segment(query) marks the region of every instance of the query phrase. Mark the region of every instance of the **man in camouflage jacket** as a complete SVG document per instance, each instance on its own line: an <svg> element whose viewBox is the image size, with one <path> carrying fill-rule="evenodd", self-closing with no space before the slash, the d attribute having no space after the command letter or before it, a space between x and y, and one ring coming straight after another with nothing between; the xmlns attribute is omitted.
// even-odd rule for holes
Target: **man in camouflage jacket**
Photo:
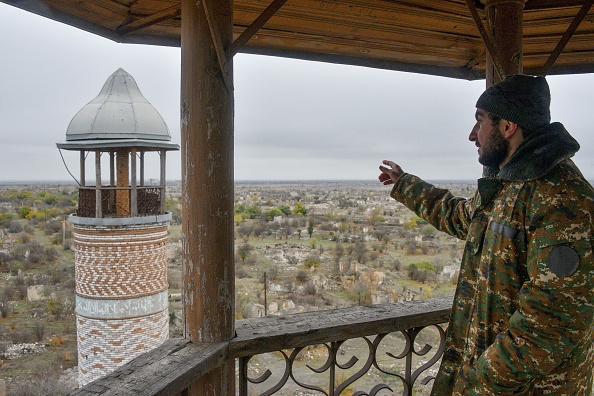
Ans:
<svg viewBox="0 0 594 396"><path fill-rule="evenodd" d="M477 103L477 123L469 136L479 149L479 161L485 165L485 177L478 180L478 189L472 199L454 197L449 191L437 188L407 173L392 161L384 161L379 179L385 184L394 184L391 195L438 229L466 241L457 288L451 313L442 363L431 395L591 395L594 364L594 266L592 254L594 191L571 160L579 146L560 123L550 123L550 94L544 77L511 76L486 90Z"/></svg>

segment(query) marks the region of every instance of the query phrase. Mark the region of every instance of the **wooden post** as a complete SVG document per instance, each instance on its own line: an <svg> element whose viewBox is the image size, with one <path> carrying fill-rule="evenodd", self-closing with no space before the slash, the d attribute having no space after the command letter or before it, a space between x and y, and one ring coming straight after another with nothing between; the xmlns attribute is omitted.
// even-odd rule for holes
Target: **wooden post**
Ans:
<svg viewBox="0 0 594 396"><path fill-rule="evenodd" d="M220 73L213 75L212 70L218 61L215 46L218 41L226 48L232 41L232 0L207 0L209 17L214 27L211 35L203 1L182 0L181 65L181 132L183 231L182 241L184 328L184 336L194 342L208 343L229 340L234 336L234 307L233 170L233 88L226 86ZM196 396L235 396L234 360L228 362L204 376L190 387L189 394ZM232 83L232 61L227 64L227 81ZM213 35L218 35L219 40L213 41Z"/></svg>
<svg viewBox="0 0 594 396"><path fill-rule="evenodd" d="M165 214L166 185L166 150L162 149L160 154L160 214Z"/></svg>
<svg viewBox="0 0 594 396"><path fill-rule="evenodd" d="M264 284L264 315L266 318L268 312L267 299L267 275L265 271L264 273L264 280L263 278Z"/></svg>
<svg viewBox="0 0 594 396"><path fill-rule="evenodd" d="M130 156L130 150L126 148L121 148L117 150L116 159L116 165L117 169L116 174L116 182L117 188L115 192L115 215L119 217L127 217L131 215L131 209L130 200L131 194L129 189L130 183L130 172L129 168Z"/></svg>
<svg viewBox="0 0 594 396"><path fill-rule="evenodd" d="M131 177L130 181L131 185L130 196L130 208L131 216L134 217L138 216L138 200L137 177L137 167L136 148L132 148L130 153L131 163Z"/></svg>
<svg viewBox="0 0 594 396"><path fill-rule="evenodd" d="M109 152L110 156L110 186L113 187L115 186L115 154L114 150Z"/></svg>
<svg viewBox="0 0 594 396"><path fill-rule="evenodd" d="M146 152L142 151L140 153L140 171L139 184L140 186L144 186L145 184L144 176L145 170L145 153Z"/></svg>
<svg viewBox="0 0 594 396"><path fill-rule="evenodd" d="M95 179L96 191L96 218L103 218L102 209L102 201L101 182L102 184L101 177L101 155L100 150L95 150L95 165L96 175Z"/></svg>
<svg viewBox="0 0 594 396"><path fill-rule="evenodd" d="M80 187L84 187L86 183L85 180L85 152L86 151L82 150L80 152Z"/></svg>
<svg viewBox="0 0 594 396"><path fill-rule="evenodd" d="M487 54L486 73L486 83L488 87L502 80L506 76L523 73L523 52L522 48L523 30L523 11L526 0L485 0L485 6L487 17L487 29L489 29L493 38L493 43L505 75L501 76L494 70L492 57Z"/></svg>

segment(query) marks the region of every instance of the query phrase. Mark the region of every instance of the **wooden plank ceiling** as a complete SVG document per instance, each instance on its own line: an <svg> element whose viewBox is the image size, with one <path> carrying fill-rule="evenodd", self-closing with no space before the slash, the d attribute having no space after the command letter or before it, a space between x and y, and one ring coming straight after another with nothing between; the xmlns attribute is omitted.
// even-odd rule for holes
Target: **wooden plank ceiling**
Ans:
<svg viewBox="0 0 594 396"><path fill-rule="evenodd" d="M468 79L484 78L485 62L485 47L465 0L288 0L242 48L240 52L271 55L406 71ZM120 42L175 46L180 46L180 0L0 0L6 3ZM524 13L524 69L526 73L538 74L582 7L589 0L527 0ZM594 73L594 7L591 7L548 74ZM254 22L273 0L233 0L235 39ZM475 5L484 24L485 13L479 1Z"/></svg>

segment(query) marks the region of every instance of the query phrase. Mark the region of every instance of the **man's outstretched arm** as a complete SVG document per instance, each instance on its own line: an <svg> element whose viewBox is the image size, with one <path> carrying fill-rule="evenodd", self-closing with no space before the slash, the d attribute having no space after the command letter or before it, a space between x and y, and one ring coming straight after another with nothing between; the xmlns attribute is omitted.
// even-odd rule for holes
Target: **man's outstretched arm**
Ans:
<svg viewBox="0 0 594 396"><path fill-rule="evenodd" d="M453 196L449 190L437 188L415 176L404 172L401 167L392 161L384 160L379 168L381 172L378 178L384 185L393 185L391 197L400 202L439 230L461 239L466 238L470 222L473 204L464 198Z"/></svg>

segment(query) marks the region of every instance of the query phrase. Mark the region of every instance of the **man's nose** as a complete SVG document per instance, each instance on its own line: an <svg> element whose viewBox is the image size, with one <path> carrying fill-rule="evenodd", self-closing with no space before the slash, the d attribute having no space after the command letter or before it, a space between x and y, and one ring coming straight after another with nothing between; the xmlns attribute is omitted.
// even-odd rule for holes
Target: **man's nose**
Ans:
<svg viewBox="0 0 594 396"><path fill-rule="evenodd" d="M469 140L474 142L475 141L477 140L477 132L479 128L479 126L478 122L477 122L472 129L469 136Z"/></svg>

